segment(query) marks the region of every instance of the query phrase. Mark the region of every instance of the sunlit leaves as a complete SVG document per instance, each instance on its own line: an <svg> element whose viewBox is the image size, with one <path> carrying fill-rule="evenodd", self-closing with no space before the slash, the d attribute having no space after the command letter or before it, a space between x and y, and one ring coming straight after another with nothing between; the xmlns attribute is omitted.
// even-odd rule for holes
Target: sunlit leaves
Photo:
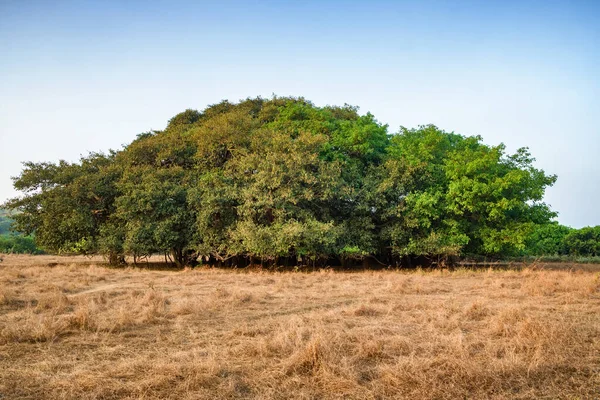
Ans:
<svg viewBox="0 0 600 400"><path fill-rule="evenodd" d="M235 104L224 100L201 111L187 110L172 118L164 131L144 132L122 150L105 155L93 153L76 163L28 163L13 185L24 194L6 204L22 212L15 217L19 231L36 234L40 244L49 251L110 254L110 258L165 253L181 266L199 259L224 261L234 257L272 263L285 259L296 262L341 261L375 257L391 264L403 257L442 257L466 254L507 254L524 251L533 230L555 216L542 200L545 189L557 179L533 167L533 159L526 148L507 155L504 145L486 146L479 136L467 137L443 131L432 125L411 129L402 128L394 135L370 113L360 115L357 107L347 105L318 107L304 98L247 99ZM587 239L572 236L573 248L587 246Z"/></svg>

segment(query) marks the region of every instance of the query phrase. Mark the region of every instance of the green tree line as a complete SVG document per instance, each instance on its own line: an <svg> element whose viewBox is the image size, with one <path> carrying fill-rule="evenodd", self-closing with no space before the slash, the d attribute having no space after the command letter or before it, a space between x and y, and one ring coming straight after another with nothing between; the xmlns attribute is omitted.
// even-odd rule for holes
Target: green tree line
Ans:
<svg viewBox="0 0 600 400"><path fill-rule="evenodd" d="M560 256L591 257L600 257L600 226L590 227L586 227L579 229L574 229L554 222L547 224L539 225L531 233L526 244L526 248L523 254L534 256L551 256L556 255Z"/></svg>
<svg viewBox="0 0 600 400"><path fill-rule="evenodd" d="M30 236L26 236L12 231L11 229L13 222L12 214L7 210L0 209L0 253L35 254L41 253L41 250L37 248L34 237Z"/></svg>
<svg viewBox="0 0 600 400"><path fill-rule="evenodd" d="M526 147L508 155L504 145L486 146L480 136L463 136L428 125L413 129L402 128L393 134L371 114L360 115L357 108L350 105L318 107L303 98L275 98L270 99L254 98L235 103L224 101L200 111L187 110L173 117L165 129L142 134L118 151L88 154L77 162L25 162L23 172L14 179L14 187L23 194L4 205L19 212L14 215L16 231L35 235L38 246L48 251L61 253L104 254L117 264L126 254L137 258L156 253L165 254L179 266L197 262L219 263L242 266L254 263L286 265L378 263L386 265L407 265L468 255L497 256L523 254L530 245L530 237L557 215L542 201L545 191L557 178L533 166L534 161Z"/></svg>

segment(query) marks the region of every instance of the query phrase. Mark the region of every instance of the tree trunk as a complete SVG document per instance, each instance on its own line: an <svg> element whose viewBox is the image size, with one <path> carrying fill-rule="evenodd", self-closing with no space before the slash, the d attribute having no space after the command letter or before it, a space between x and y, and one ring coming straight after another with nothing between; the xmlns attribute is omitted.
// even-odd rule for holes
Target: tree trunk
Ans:
<svg viewBox="0 0 600 400"><path fill-rule="evenodd" d="M122 255L114 252L110 252L112 253L109 253L109 264L112 265L121 265L126 264L125 259L126 258Z"/></svg>
<svg viewBox="0 0 600 400"><path fill-rule="evenodd" d="M175 248L171 251L176 267L181 268L185 267L185 258L183 252L183 250L179 248Z"/></svg>

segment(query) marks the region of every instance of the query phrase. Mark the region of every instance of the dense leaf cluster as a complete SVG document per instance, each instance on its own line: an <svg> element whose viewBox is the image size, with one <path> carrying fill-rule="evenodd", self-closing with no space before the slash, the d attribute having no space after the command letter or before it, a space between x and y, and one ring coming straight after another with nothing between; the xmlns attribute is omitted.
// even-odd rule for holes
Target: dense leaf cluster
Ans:
<svg viewBox="0 0 600 400"><path fill-rule="evenodd" d="M0 209L0 253L16 253L21 254L25 253L32 254L38 254L42 251L36 247L34 238L30 236L25 236L12 231L13 217L12 213L8 210Z"/></svg>
<svg viewBox="0 0 600 400"><path fill-rule="evenodd" d="M537 226L533 231L526 243L525 255L539 256L552 255L578 256L589 257L596 257L600 256L600 226L590 227L586 227L579 229L575 229L564 226L557 223L550 223Z"/></svg>
<svg viewBox="0 0 600 400"><path fill-rule="evenodd" d="M168 254L178 265L199 261L209 262L281 264L350 263L363 260L392 265L470 254L497 255L522 252L533 228L548 221L555 215L542 200L545 189L557 179L532 166L533 159L525 148L507 155L503 145L485 146L480 136L468 137L443 131L432 125L391 133L370 114L360 115L354 106L316 106L302 98L284 98L248 99L235 104L225 101L199 112L191 109L172 117L165 130L145 133L119 151L102 154L93 153L75 163L27 163L13 185L24 194L5 205L21 212L15 216L18 231L35 234L39 245L52 252L107 253L115 263L125 255Z"/></svg>
<svg viewBox="0 0 600 400"><path fill-rule="evenodd" d="M14 234L0 234L0 253L17 254L40 254L43 252L36 247L35 239L31 236L26 236Z"/></svg>

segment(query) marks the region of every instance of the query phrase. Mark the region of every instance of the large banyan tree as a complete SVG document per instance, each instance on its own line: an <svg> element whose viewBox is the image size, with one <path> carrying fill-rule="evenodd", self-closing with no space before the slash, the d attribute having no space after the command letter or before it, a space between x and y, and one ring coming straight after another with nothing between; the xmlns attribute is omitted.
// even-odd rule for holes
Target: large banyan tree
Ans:
<svg viewBox="0 0 600 400"><path fill-rule="evenodd" d="M106 254L114 263L129 255L135 259L152 254L166 254L179 266L200 261L242 266L254 263L285 265L346 264L364 261L391 265L474 254L483 255L507 255L522 249L531 230L555 216L543 201L544 190L557 179L532 166L533 159L525 148L507 155L504 146L484 145L480 136L468 137L445 132L432 125L391 133L369 113L361 116L355 106L317 106L302 98L247 99L236 104L224 101L201 111L187 110L173 117L164 130L145 133L119 151L89 154L76 163L25 163L21 175L14 178L14 187L23 194L4 205L17 210L16 229L25 233L35 233L38 246L52 253Z"/></svg>

